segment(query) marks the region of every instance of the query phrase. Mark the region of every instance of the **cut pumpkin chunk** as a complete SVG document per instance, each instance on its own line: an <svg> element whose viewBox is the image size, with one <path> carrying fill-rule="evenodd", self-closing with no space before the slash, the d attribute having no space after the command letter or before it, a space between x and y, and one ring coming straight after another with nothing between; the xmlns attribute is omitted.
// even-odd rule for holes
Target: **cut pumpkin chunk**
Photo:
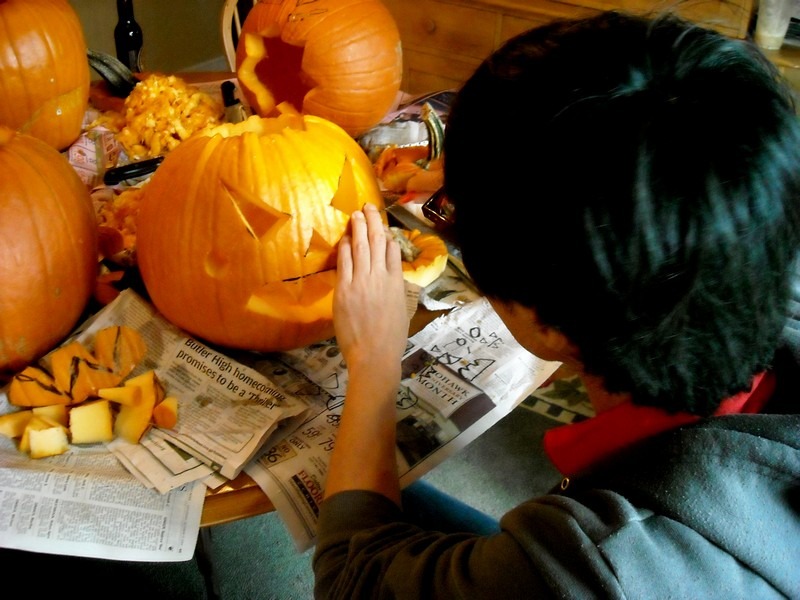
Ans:
<svg viewBox="0 0 800 600"><path fill-rule="evenodd" d="M141 399L139 403L131 405L121 405L114 424L114 431L115 435L131 443L137 444L149 427L154 409L165 397L165 390L155 372L151 370L126 381L124 386L137 387L141 388Z"/></svg>
<svg viewBox="0 0 800 600"><path fill-rule="evenodd" d="M32 415L27 424L20 439L18 447L21 452L31 453L31 432L57 428L63 429L65 441L66 439L66 428L59 424L44 416ZM40 451L44 450L40 445ZM45 441L43 437L41 441Z"/></svg>
<svg viewBox="0 0 800 600"><path fill-rule="evenodd" d="M165 388L154 370L130 377L145 358L147 350L144 340L138 331L124 324L101 328L86 345L74 339L48 353L37 365L30 365L12 378L8 391L9 403L26 409L0 415L0 435L18 440L18 449L34 458L57 455L68 451L70 444L108 443L117 437L136 444L154 422L162 428L174 428L177 424L177 398L167 398ZM119 405L119 409L112 407L111 401Z"/></svg>
<svg viewBox="0 0 800 600"><path fill-rule="evenodd" d="M163 399L153 410L153 418L155 425L162 428L171 429L176 426L178 417L178 399L172 395Z"/></svg>
<svg viewBox="0 0 800 600"><path fill-rule="evenodd" d="M9 389L9 402L15 406L26 407L47 406L57 404L67 405L71 402L70 396L58 388L52 375L39 366L29 366L13 377Z"/></svg>
<svg viewBox="0 0 800 600"><path fill-rule="evenodd" d="M71 440L73 444L84 444L110 441L114 438L113 427L113 417L109 400L93 400L74 407L70 410L69 425Z"/></svg>
<svg viewBox="0 0 800 600"><path fill-rule="evenodd" d="M29 451L30 457L36 459L63 454L69 450L69 444L66 427L54 423L40 429L31 429L29 432Z"/></svg>
<svg viewBox="0 0 800 600"><path fill-rule="evenodd" d="M97 332L94 339L94 354L98 362L109 370L116 373L122 378L130 374L142 360L146 354L147 349L144 341L140 334L134 329L124 325L104 328Z"/></svg>
<svg viewBox="0 0 800 600"><path fill-rule="evenodd" d="M49 357L51 369L57 387L72 398L71 404L78 404L95 395L100 388L113 387L120 383L122 377L105 366L99 363L83 344L77 341L73 341L53 351Z"/></svg>
<svg viewBox="0 0 800 600"><path fill-rule="evenodd" d="M49 419L66 427L68 424L68 409L66 405L61 404L57 405L34 407L31 412L35 415Z"/></svg>
<svg viewBox="0 0 800 600"><path fill-rule="evenodd" d="M21 410L1 415L0 416L0 434L10 438L14 438L21 437L25 429L33 414L31 410Z"/></svg>
<svg viewBox="0 0 800 600"><path fill-rule="evenodd" d="M138 404L141 400L142 394L141 388L137 386L130 386L125 385L117 387L103 388L99 389L97 393L98 397L112 401L116 403L131 406Z"/></svg>

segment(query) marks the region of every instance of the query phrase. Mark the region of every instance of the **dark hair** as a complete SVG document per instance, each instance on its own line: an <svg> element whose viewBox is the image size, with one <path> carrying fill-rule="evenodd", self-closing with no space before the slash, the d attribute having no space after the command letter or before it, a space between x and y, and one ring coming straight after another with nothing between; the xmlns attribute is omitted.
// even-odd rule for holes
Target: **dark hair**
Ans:
<svg viewBox="0 0 800 600"><path fill-rule="evenodd" d="M630 391L635 402L704 414L712 412L724 397L749 387L753 375L768 366L787 314L788 280L799 239L800 132L790 94L767 59L749 42L735 40L671 16L648 19L612 12L582 20L557 22L517 35L484 62L458 92L448 117L445 139L445 190L455 206L455 229L466 267L484 294L535 308L540 321L561 330L579 349L586 371L603 376L609 392Z"/></svg>

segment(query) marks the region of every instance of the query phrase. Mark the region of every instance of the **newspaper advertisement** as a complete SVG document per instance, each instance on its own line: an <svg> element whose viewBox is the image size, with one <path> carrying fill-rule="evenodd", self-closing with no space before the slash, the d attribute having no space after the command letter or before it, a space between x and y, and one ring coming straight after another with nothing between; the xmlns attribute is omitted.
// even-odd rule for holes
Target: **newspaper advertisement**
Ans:
<svg viewBox="0 0 800 600"><path fill-rule="evenodd" d="M83 342L90 348L94 333L107 326L126 325L138 330L147 345L147 355L130 376L154 369L169 395L178 398L178 424L171 430L151 428L137 445L117 439L108 444L72 445L66 454L34 460L18 450L12 440L0 435L0 547L130 560L188 560L193 554L205 491L237 476L258 451L292 419L303 418L310 406L261 374L187 335L164 319L152 305L128 289L113 302L84 323L70 339ZM0 391L0 415L17 409L8 402L7 387ZM116 521L134 524L148 535L132 534L129 539L119 534L127 529ZM163 542L153 549L153 539ZM114 534L107 537L106 524ZM144 529L151 525L160 530Z"/></svg>
<svg viewBox="0 0 800 600"><path fill-rule="evenodd" d="M537 359L518 344L486 300L478 298L435 320L408 341L402 364L402 381L397 397L397 460L402 485L407 485L465 446L506 415L555 371L560 364ZM268 495L285 522L299 551L314 545L317 516L323 495L329 455L334 445L347 385L346 366L334 340L329 341L261 360L254 366L313 407L310 417L279 443L268 447L244 469Z"/></svg>

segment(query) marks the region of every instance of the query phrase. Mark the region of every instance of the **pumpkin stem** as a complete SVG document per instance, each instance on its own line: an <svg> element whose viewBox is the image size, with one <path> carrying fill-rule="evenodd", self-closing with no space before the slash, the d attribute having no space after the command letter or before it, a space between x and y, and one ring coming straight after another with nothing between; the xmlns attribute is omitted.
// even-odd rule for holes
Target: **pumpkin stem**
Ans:
<svg viewBox="0 0 800 600"><path fill-rule="evenodd" d="M420 115L428 131L429 143L428 162L438 159L442 154L444 134L444 126L438 114L427 101L421 108Z"/></svg>
<svg viewBox="0 0 800 600"><path fill-rule="evenodd" d="M411 263L421 254L422 250L411 241L407 236L403 234L402 229L397 227L388 227L387 230L399 245L401 250L402 260Z"/></svg>

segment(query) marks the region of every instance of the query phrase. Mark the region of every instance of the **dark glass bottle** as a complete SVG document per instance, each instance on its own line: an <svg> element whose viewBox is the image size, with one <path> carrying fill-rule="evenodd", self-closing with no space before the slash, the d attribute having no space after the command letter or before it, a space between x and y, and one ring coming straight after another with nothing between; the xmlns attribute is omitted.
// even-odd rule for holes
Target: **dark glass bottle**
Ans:
<svg viewBox="0 0 800 600"><path fill-rule="evenodd" d="M133 0L117 0L118 22L114 30L114 36L117 58L134 72L142 71L141 56L143 41L143 35L141 27L134 19Z"/></svg>

